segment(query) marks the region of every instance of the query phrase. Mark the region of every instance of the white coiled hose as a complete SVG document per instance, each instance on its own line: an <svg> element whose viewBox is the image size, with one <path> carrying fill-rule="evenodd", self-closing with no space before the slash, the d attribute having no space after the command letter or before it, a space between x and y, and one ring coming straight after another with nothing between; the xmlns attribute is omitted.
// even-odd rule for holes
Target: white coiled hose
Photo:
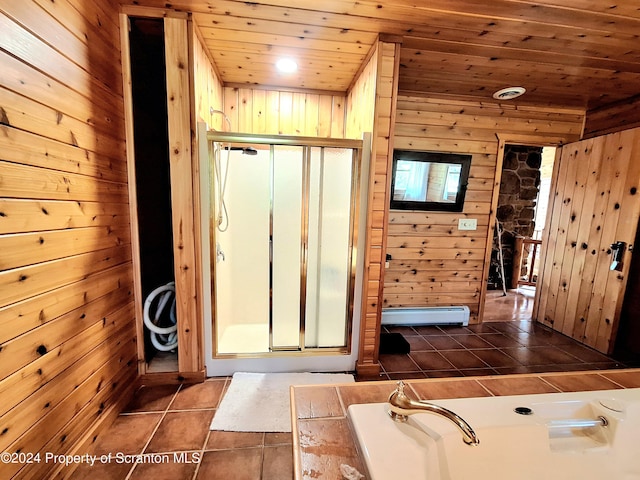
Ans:
<svg viewBox="0 0 640 480"><path fill-rule="evenodd" d="M176 304L175 293L175 282L170 282L165 285L159 287L155 289L150 293L145 301L143 312L144 324L149 329L151 341L155 348L161 351L170 351L175 349L178 343L177 338ZM162 314L169 303L171 302L169 309L169 326L160 326ZM150 312L157 296L158 299L152 319Z"/></svg>

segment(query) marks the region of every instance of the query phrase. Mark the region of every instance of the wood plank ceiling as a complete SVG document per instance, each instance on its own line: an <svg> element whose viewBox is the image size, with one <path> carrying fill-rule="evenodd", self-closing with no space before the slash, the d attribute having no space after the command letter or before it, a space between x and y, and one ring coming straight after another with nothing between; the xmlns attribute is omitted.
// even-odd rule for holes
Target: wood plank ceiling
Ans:
<svg viewBox="0 0 640 480"><path fill-rule="evenodd" d="M403 0L370 1L366 0L259 0L250 2L230 0L179 0L170 4L160 0L138 0L133 3L192 12L225 84L252 84L342 92L346 91L379 33L402 36L400 91L436 94L487 101L496 90L510 86L524 86L528 91L516 103L575 107L591 109L630 99L640 94L640 2L636 0ZM294 58L300 67L294 75L277 74L273 65L281 55Z"/></svg>

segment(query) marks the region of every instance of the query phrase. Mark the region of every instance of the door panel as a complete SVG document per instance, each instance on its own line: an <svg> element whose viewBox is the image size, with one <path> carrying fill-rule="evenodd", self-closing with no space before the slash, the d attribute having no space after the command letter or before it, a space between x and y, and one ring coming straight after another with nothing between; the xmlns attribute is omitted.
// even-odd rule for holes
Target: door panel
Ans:
<svg viewBox="0 0 640 480"><path fill-rule="evenodd" d="M640 128L565 145L559 154L560 163L544 241L544 258L536 316L537 320L604 353L612 353L631 256L627 247L621 266L616 270L611 270L611 244L620 240L628 246L634 242L640 208L640 195L638 191L640 171Z"/></svg>

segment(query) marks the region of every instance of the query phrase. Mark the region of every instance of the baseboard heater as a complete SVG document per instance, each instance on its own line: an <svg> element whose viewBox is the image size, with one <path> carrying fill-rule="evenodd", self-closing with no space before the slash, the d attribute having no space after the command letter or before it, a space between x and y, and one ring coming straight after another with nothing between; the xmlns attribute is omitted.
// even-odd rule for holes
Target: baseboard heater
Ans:
<svg viewBox="0 0 640 480"><path fill-rule="evenodd" d="M470 311L468 306L453 306L451 307L432 307L410 308L396 308L382 309L382 325L457 325L468 326Z"/></svg>

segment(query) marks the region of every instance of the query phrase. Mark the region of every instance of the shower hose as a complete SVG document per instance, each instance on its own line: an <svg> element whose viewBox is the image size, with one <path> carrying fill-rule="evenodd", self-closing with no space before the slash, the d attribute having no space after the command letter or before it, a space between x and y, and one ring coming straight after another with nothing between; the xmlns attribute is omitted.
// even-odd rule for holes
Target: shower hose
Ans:
<svg viewBox="0 0 640 480"><path fill-rule="evenodd" d="M150 338L153 345L158 351L170 351L176 349L178 344L177 337L175 282L170 282L153 290L146 299L144 305L144 323L150 332ZM167 314L164 315L165 320L163 320L163 313L168 307L168 321L166 320Z"/></svg>

